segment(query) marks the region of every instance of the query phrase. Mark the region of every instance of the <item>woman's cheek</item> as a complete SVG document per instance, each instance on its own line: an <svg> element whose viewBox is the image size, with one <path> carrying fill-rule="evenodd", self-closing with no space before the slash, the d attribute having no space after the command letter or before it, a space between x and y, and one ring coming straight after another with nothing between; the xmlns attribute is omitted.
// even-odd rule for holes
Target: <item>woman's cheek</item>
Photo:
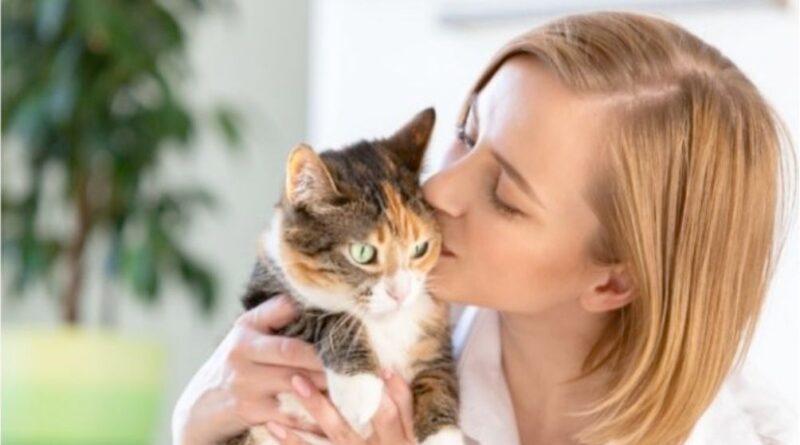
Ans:
<svg viewBox="0 0 800 445"><path fill-rule="evenodd" d="M492 281L500 277L509 278L509 276L514 274L514 270L520 265L516 247L504 237L502 238L495 236L487 237L485 233L480 242L476 243L476 253L475 258L479 261L474 261L471 268L474 273L482 275L485 280ZM496 234L501 234L505 229L496 229L492 231ZM491 225L488 224L484 227L498 227L496 222Z"/></svg>

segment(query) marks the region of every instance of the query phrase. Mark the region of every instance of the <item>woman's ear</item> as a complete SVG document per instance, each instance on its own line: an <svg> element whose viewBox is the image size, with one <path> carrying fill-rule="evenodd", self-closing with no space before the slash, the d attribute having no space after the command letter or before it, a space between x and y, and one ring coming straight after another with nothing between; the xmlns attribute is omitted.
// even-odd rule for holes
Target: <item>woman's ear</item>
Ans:
<svg viewBox="0 0 800 445"><path fill-rule="evenodd" d="M580 299L580 303L584 309L590 312L606 312L620 308L630 303L635 296L633 284L625 267L621 265L606 266L591 287Z"/></svg>

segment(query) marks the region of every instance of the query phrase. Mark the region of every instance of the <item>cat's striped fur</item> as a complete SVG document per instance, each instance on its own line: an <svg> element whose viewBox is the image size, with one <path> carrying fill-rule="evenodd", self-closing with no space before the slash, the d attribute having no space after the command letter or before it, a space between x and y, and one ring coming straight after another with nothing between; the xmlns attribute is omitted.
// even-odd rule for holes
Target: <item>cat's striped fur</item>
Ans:
<svg viewBox="0 0 800 445"><path fill-rule="evenodd" d="M317 154L304 145L292 150L287 167L286 185L269 228L259 242L259 254L242 301L245 310L279 294L289 295L299 308L300 317L276 333L299 338L313 344L325 365L330 398L357 431L366 436L372 432L368 421L374 413L382 390L382 380L377 376L381 367L391 368L408 380L413 393L414 433L422 444L463 444L458 425L458 389L452 352L447 305L432 298L425 288L425 276L438 259L441 241L431 208L423 201L419 183L420 169L436 115L427 108L389 138L358 142L339 150L330 150ZM368 243L377 249L375 264L359 264L347 256L350 242ZM256 427L227 443L239 445L274 443L264 427ZM309 419L291 394L278 397L287 410ZM419 246L422 240L427 240L425 255L409 260L409 246ZM404 299L386 297L395 294L400 282L406 284Z"/></svg>

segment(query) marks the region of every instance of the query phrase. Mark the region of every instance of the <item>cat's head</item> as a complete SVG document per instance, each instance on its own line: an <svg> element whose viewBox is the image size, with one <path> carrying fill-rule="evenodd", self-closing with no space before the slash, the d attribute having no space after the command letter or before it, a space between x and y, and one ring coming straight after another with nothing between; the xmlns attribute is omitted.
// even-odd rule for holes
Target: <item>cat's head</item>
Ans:
<svg viewBox="0 0 800 445"><path fill-rule="evenodd" d="M277 207L271 235L273 255L278 252L286 276L306 301L328 310L343 310L378 316L412 304L424 291L426 275L437 261L440 252L441 238L431 209L423 199L419 183L420 170L435 120L433 108L421 112L390 137L354 143L339 150L328 150L318 154L306 145L299 145L290 152L286 168L286 178L282 197Z"/></svg>

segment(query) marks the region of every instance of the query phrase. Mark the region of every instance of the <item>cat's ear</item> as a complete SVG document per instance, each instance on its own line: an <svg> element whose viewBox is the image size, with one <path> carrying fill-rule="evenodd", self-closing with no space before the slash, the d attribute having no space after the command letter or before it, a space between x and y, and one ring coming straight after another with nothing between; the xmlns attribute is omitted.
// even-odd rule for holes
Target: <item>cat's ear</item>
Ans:
<svg viewBox="0 0 800 445"><path fill-rule="evenodd" d="M388 148L397 154L401 162L409 169L416 174L419 173L426 149L431 136L435 121L435 110L431 107L420 112L401 128L386 140Z"/></svg>
<svg viewBox="0 0 800 445"><path fill-rule="evenodd" d="M295 206L301 203L311 205L325 202L339 194L335 184L325 164L316 152L309 146L305 144L299 144L290 151L287 164L285 190L286 198L291 205Z"/></svg>

